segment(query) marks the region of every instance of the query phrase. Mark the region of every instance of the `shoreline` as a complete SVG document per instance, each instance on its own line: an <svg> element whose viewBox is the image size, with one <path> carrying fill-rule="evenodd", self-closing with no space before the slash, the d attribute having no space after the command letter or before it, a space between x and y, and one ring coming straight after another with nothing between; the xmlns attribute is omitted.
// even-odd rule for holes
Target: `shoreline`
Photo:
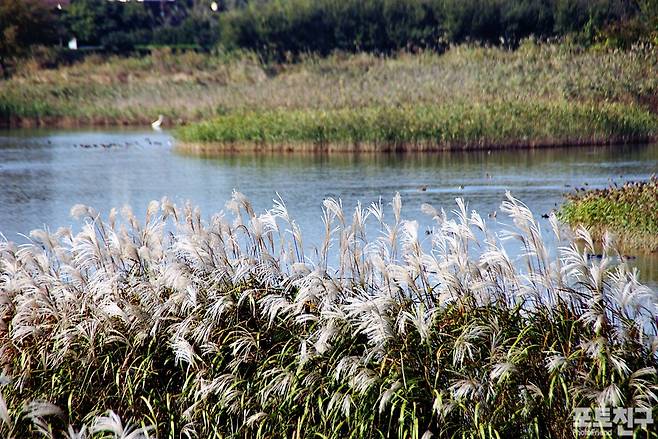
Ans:
<svg viewBox="0 0 658 439"><path fill-rule="evenodd" d="M0 129L6 130L10 129L59 128L63 129L70 128L133 127L150 127L153 120L145 117L141 119L134 118L130 119L120 119L102 116L81 118L66 116L44 116L42 117L11 117L8 119L0 120Z"/></svg>
<svg viewBox="0 0 658 439"><path fill-rule="evenodd" d="M207 122L202 120L183 120L174 125L165 123L163 127L170 131L182 150L203 152L210 151L224 151L228 152L255 151L290 152L294 150L321 152L434 152L458 150L519 148L524 149L593 146L601 146L619 144L649 144L658 142L658 132L645 135L584 136L575 136L571 138L561 139L510 140L505 142L495 142L479 141L465 142L406 141L379 141L375 142L363 141L333 141L325 142L303 141L280 141L276 142L251 140L247 141L186 141L175 136L176 131ZM152 118L130 119L119 119L108 117L79 118L66 116L46 116L37 118L29 117L13 117L9 120L0 120L0 130L25 129L67 129L139 127L151 128ZM655 120L658 125L658 114L654 114Z"/></svg>
<svg viewBox="0 0 658 439"><path fill-rule="evenodd" d="M279 154L294 153L309 154L326 153L362 153L366 154L387 153L400 153L404 154L522 149L526 150L550 148L597 147L616 145L646 145L658 142L658 134L648 135L595 137L591 138L577 137L563 139L511 140L499 142L484 141L468 142L415 141L379 142L358 141L354 142L337 142L285 141L278 142L258 141L219 142L187 141L175 137L175 131L188 125L173 127L174 150L180 154L201 155L209 155L229 153L275 153ZM150 121L146 119L140 120L126 120L118 122L109 118L97 118L84 120L68 117L47 117L43 118L14 118L11 123L0 123L0 130L25 129L63 129L142 128L150 128Z"/></svg>
<svg viewBox="0 0 658 439"><path fill-rule="evenodd" d="M215 154L234 153L253 153L264 154L275 153L279 154L354 153L374 154L381 153L397 153L406 154L474 151L503 150L526 150L552 148L600 147L615 145L646 145L658 142L658 136L629 138L625 137L612 137L605 139L575 139L555 141L548 140L528 142L489 143L455 143L451 144L427 142L423 144L403 143L316 143L309 142L299 143L217 142L187 142L176 139L174 143L174 151L183 154L210 156Z"/></svg>
<svg viewBox="0 0 658 439"><path fill-rule="evenodd" d="M640 233L629 231L625 231L612 225L604 226L605 225L590 226L579 223L570 224L565 221L565 224L573 230L581 226L586 228L590 233L595 242L602 242L607 231L613 237L614 243L614 247L621 252L635 256L640 255L652 257L658 257L658 234L646 233Z"/></svg>

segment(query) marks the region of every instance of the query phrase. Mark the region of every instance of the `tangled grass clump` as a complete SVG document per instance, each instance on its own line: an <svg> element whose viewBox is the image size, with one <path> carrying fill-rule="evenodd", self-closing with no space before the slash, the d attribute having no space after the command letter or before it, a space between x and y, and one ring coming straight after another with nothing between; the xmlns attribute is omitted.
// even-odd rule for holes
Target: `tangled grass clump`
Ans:
<svg viewBox="0 0 658 439"><path fill-rule="evenodd" d="M579 191L567 195L567 201L561 209L560 214L563 219L573 225L580 225L588 228L595 237L601 237L607 231L613 232L617 237L617 241L626 248L658 252L658 177L652 176L648 181L634 182L628 182L620 186L615 185L604 189L598 189Z"/></svg>
<svg viewBox="0 0 658 439"><path fill-rule="evenodd" d="M380 202L347 213L338 200L324 200L325 241L310 256L300 230L281 200L263 214L257 214L244 196L236 192L227 206L232 218L220 212L204 223L199 210L188 205L181 209L166 199L149 205L143 225L129 209L112 210L106 222L90 207L75 206L71 213L85 219L79 232L34 230L29 245L0 244L0 360L6 377L0 400L0 433L4 437L62 437L106 437L108 430L116 437L291 437L295 438L574 437L573 414L576 407L643 407L658 415L656 292L638 283L636 272L617 262L610 240L604 240L604 258L593 262L586 257L594 244L586 230L579 231L585 250L572 243L552 255L531 212L509 194L501 207L514 223L504 235L494 236L477 212L469 213L462 199L451 216L426 204L422 210L436 221L431 235L419 233L417 222L402 219L399 194L392 200L390 214ZM525 250L517 262L509 258L502 241L516 239ZM597 425L584 436L611 433ZM636 428L637 437L656 437L654 432ZM562 239L555 217L551 218L552 230ZM118 416L139 428L123 427ZM69 425L89 425L78 431Z"/></svg>

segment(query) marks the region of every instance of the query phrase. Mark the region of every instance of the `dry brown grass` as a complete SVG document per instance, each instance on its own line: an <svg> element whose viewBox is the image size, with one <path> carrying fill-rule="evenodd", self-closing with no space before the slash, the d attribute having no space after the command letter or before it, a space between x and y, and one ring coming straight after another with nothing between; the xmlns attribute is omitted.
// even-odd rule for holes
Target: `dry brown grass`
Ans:
<svg viewBox="0 0 658 439"><path fill-rule="evenodd" d="M309 57L298 64L264 65L251 55L210 56L191 53L179 54L161 52L142 58L89 58L84 62L56 70L28 69L10 80L0 83L0 117L18 123L29 120L50 125L78 123L143 124L164 113L168 124L180 124L234 111L274 109L331 109L414 104L443 104L459 100L485 103L493 99L520 100L619 102L649 107L658 92L658 49L647 47L626 51L586 51L568 46L538 45L530 42L513 52L497 48L455 47L442 56L431 53L403 54L387 59L368 54L346 55L337 54L326 58Z"/></svg>

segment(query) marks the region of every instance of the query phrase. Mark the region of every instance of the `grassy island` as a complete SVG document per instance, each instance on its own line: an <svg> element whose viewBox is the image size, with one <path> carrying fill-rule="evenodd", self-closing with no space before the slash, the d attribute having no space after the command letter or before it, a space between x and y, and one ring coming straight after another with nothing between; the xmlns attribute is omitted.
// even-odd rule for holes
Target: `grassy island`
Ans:
<svg viewBox="0 0 658 439"><path fill-rule="evenodd" d="M561 209L560 215L568 223L575 226L581 225L589 229L595 236L600 238L607 231L613 232L621 246L625 248L654 252L658 251L658 178L654 176L647 182L629 182L619 187L615 186L600 190L583 190L567 196L567 201Z"/></svg>
<svg viewBox="0 0 658 439"><path fill-rule="evenodd" d="M658 131L658 119L650 113L629 105L556 102L495 101L478 103L454 102L447 104L388 107L371 107L330 110L278 110L234 113L178 129L176 135L182 143L178 148L208 152L214 150L273 150L394 151L429 151L455 149L588 145L650 141Z"/></svg>

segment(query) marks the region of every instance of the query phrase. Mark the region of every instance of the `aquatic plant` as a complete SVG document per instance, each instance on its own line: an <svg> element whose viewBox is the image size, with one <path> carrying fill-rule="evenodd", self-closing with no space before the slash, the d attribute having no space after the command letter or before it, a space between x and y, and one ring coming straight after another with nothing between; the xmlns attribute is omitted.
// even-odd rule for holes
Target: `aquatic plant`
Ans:
<svg viewBox="0 0 658 439"><path fill-rule="evenodd" d="M206 148L225 149L316 149L389 151L394 150L424 151L428 150L556 146L586 144L619 143L648 141L658 134L658 119L648 112L627 105L556 102L493 101L485 103L452 102L448 105L418 105L330 110L280 110L233 113L181 128L176 133L176 137L186 143L217 143Z"/></svg>
<svg viewBox="0 0 658 439"><path fill-rule="evenodd" d="M618 243L628 249L638 249L646 251L658 251L658 179L655 175L647 181L641 181L637 182L629 181L619 186L616 183L605 189L591 189L579 188L574 192L566 195L567 201L561 208L560 215L563 220L575 226L583 226L589 229L594 236L601 237L607 230L617 235Z"/></svg>
<svg viewBox="0 0 658 439"><path fill-rule="evenodd" d="M116 413L130 425L144 426L137 433L163 438L194 437L402 437L572 437L574 410L578 407L643 407L658 412L656 292L637 282L637 272L618 262L611 240L605 238L602 260L587 259L595 244L586 230L577 230L585 248L565 239L554 215L549 222L563 248L547 248L539 225L525 205L508 194L500 209L511 223L503 234L494 236L481 216L470 211L461 198L452 214L425 204L421 209L435 220L430 234L420 233L417 222L402 219L402 198L397 194L388 207L380 202L346 211L337 199L323 201L324 240L312 251L281 199L268 211L257 214L245 196L235 192L225 209L205 222L199 209L188 204L180 208L166 199L150 203L143 223L129 208L109 212L106 221L91 207L76 205L71 214L83 220L75 234L70 228L32 231L27 245L0 242L0 361L9 381L2 388L0 432L4 437L35 437L45 430L51 437L73 425L99 425L119 430ZM517 261L506 252L506 240L516 241L524 250ZM584 435L606 434L602 426L596 425ZM637 426L637 435L656 437Z"/></svg>

